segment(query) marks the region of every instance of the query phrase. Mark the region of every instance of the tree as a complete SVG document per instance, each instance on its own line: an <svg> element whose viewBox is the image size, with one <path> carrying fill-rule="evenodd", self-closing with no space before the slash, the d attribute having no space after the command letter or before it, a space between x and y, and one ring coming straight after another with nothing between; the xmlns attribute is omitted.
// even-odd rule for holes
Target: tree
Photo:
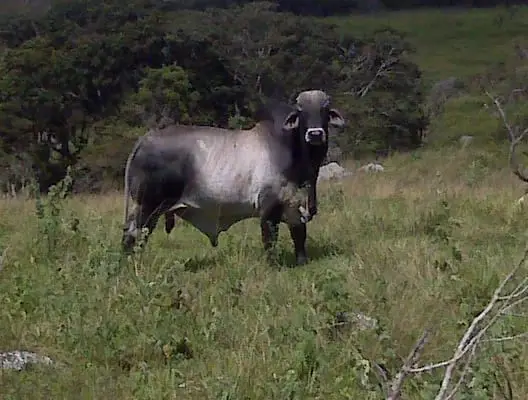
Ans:
<svg viewBox="0 0 528 400"><path fill-rule="evenodd" d="M0 88L0 116L7 139L4 143L14 149L23 147L30 152L40 189L45 192L48 187L63 178L67 166L74 165L78 160L81 152L89 141L90 124L115 113L118 109L124 93L135 88L139 79L141 69L147 65L160 67L166 59L161 50L165 44L164 33L159 27L156 15L136 13L132 16L127 9L108 8L103 2L94 10L94 2L72 2L66 7L56 6L38 23L43 29L40 34L6 51L1 67Z"/></svg>
<svg viewBox="0 0 528 400"><path fill-rule="evenodd" d="M162 119L170 122L189 123L200 99L200 94L192 88L187 71L175 64L157 68L147 68L145 72L145 77L139 81L139 90L131 96L129 100L131 105L134 109L136 115L139 116L141 121L147 121L148 125L159 125Z"/></svg>
<svg viewBox="0 0 528 400"><path fill-rule="evenodd" d="M27 42L18 49L9 50L5 56L0 83L0 120L8 138L8 142L15 148L28 144L42 191L62 178L60 171L75 163L80 152L87 142L86 131L88 116L85 112L82 102L82 98L70 89L76 84L75 72L68 67L69 60L60 52L55 50L47 38L37 38Z"/></svg>
<svg viewBox="0 0 528 400"><path fill-rule="evenodd" d="M63 177L67 166L76 165L83 157L83 175L95 174L88 182L96 182L102 169L111 170L110 176L118 178L125 156L120 150L122 140L134 139L124 132L141 132L143 123L150 118L157 125L163 117L176 122L227 127L250 126L258 104L269 97L290 102L299 91L318 87L331 94L335 104L346 113L351 127L338 138L344 153L413 148L419 145L427 122L421 106L422 102L420 71L408 58L409 47L403 37L394 31L380 31L374 37L360 38L339 34L335 25L322 21L276 12L276 3L254 2L228 9L209 9L205 11L181 11L177 14L163 12L159 0L89 0L57 1L43 16L21 17L10 21L12 32L0 31L0 38L9 46L0 65L0 126L3 152L9 154L28 152L32 160L42 191ZM105 164L106 154L112 154L111 164Z"/></svg>
<svg viewBox="0 0 528 400"><path fill-rule="evenodd" d="M425 99L421 79L421 73L417 66L407 58L412 49L400 33L392 29L384 29L374 33L372 37L364 38L353 43L355 55L350 60L349 67L341 71L349 78L342 81L349 87L343 89L343 99L350 114L350 120L354 121L350 134L339 138L344 149L353 149L356 155L364 152L375 151L379 153L386 154L393 150L406 150L415 148L421 145L429 121L424 106ZM343 48L343 55L352 53L350 46Z"/></svg>

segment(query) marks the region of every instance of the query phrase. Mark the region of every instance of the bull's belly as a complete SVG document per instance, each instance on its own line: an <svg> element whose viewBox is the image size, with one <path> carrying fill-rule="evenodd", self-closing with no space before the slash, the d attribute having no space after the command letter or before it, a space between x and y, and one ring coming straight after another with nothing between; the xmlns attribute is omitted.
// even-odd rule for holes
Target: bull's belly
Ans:
<svg viewBox="0 0 528 400"><path fill-rule="evenodd" d="M226 231L233 225L238 222L245 219L259 216L259 211L256 205L249 201L221 201L217 199L206 196L183 198L171 208L179 217L191 224L210 239L212 245L216 246L218 242L218 237L221 232Z"/></svg>
<svg viewBox="0 0 528 400"><path fill-rule="evenodd" d="M273 171L264 158L258 158L251 163L240 159L233 163L232 158L217 157L221 160L213 163L209 158L215 159L214 154L208 154L208 162L204 162L198 175L188 183L182 196L172 208L178 216L190 223L209 238L212 244L216 245L219 233L226 231L234 224L247 218L258 217L263 206L260 202L265 191L278 191L284 179L281 175Z"/></svg>

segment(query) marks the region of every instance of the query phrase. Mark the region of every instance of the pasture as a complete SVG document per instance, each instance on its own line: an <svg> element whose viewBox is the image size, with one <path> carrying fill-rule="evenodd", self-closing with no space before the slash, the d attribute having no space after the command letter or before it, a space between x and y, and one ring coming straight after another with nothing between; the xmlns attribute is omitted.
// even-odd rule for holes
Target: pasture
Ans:
<svg viewBox="0 0 528 400"><path fill-rule="evenodd" d="M1 200L0 241L5 252L0 278L0 349L29 349L49 356L59 364L54 367L36 367L22 373L0 369L1 398L5 399L383 399L375 365L381 365L393 376L426 326L433 330L421 359L421 364L449 359L468 323L485 306L499 282L521 258L526 242L524 213L513 209L513 203L523 192L521 184L506 167L506 153L448 148L394 156L385 162L385 173L358 173L342 181L320 184L320 212L309 225L308 251L312 259L308 265L292 268L293 255L286 227L281 225L276 265L267 265L263 259L257 219L244 221L221 235L219 247L215 249L195 230L181 221L168 238L160 223L144 253L122 262L119 252L122 218L122 194L45 200L37 219L34 201ZM528 348L521 341L483 344L469 380L472 389L462 388L460 399L499 399L507 381L516 400L528 393ZM411 376L404 385L404 399L430 399L437 390L442 371ZM335 317L339 313L361 313L377 320L377 328L362 330L356 325L335 326ZM490 330L493 336L528 330L526 318L501 320Z"/></svg>
<svg viewBox="0 0 528 400"><path fill-rule="evenodd" d="M371 15L351 16L346 18L334 17L326 19L341 26L343 30L359 35L367 34L381 28L389 27L403 33L415 50L413 59L423 71L426 81L431 83L454 76L463 79L472 79L475 75L488 73L490 69L498 69L514 62L517 56L514 50L515 43L525 47L527 43L526 31L528 30L528 6L516 6L510 8L502 7L483 9L430 9L377 13Z"/></svg>
<svg viewBox="0 0 528 400"><path fill-rule="evenodd" d="M126 260L120 254L123 206L121 193L61 198L57 193L37 204L33 199L0 199L0 351L27 350L51 357L57 364L52 367L35 366L23 372L0 369L0 399L332 399L384 399L382 373L392 380L426 327L432 330L418 364L449 360L468 325L487 304L500 281L521 260L527 243L526 211L513 205L525 188L507 167L507 144L498 144L500 121L482 105L489 101L475 82L489 73L491 83L511 74L524 83L513 44L526 45L528 7L516 7L509 10L413 11L328 19L359 35L388 25L406 33L416 52L412 57L423 71L427 86L452 76L465 80L465 90L445 103L444 111L431 121L426 148L384 160L384 173L357 173L339 182L324 182L319 185L319 213L308 227L309 264L294 268L292 248L286 226L282 224L275 265L265 263L257 219L244 221L221 235L216 249L197 231L180 220L169 237L165 234L161 220L145 251ZM524 399L528 390L528 349L524 339L482 343L467 380L456 399ZM439 388L444 369L409 376L403 387L402 399L433 399ZM526 313L499 319L490 330L488 338L528 332ZM109 137L90 150L103 160L118 160L124 145L120 136ZM351 317L342 324L340 315L365 315L377 321L374 327L363 327ZM461 134L475 137L470 147L463 149L456 143ZM98 149L109 144L113 151Z"/></svg>

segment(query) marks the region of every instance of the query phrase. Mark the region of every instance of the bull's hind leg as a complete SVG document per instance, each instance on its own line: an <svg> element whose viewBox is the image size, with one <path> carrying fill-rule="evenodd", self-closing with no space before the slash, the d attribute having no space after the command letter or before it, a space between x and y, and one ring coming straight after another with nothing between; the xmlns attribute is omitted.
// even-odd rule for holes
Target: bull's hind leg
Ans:
<svg viewBox="0 0 528 400"><path fill-rule="evenodd" d="M148 238L156 226L159 219L164 210L163 210L162 205L154 206L147 204L141 204L136 207L129 217L124 230L122 241L123 249L125 253L130 253L133 249L141 235L142 230L146 227L148 229L142 245L146 244Z"/></svg>
<svg viewBox="0 0 528 400"><path fill-rule="evenodd" d="M261 226L261 231L262 241L265 251L270 251L273 247L277 241L278 237L279 225L276 221L262 219L260 224Z"/></svg>

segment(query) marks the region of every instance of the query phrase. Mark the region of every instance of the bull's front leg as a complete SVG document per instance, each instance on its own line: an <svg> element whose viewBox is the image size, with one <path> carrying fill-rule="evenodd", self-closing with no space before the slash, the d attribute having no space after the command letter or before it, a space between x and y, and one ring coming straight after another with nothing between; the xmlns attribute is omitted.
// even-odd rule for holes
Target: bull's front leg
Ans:
<svg viewBox="0 0 528 400"><path fill-rule="evenodd" d="M268 252L273 248L276 243L278 239L279 223L275 221L267 219L262 219L260 224L261 226L261 235L263 246L265 251Z"/></svg>
<svg viewBox="0 0 528 400"><path fill-rule="evenodd" d="M165 232L169 235L175 226L175 212L167 212L164 214L165 218Z"/></svg>
<svg viewBox="0 0 528 400"><path fill-rule="evenodd" d="M278 239L279 229L279 225L281 221L282 210L282 206L275 206L266 211L262 214L260 220L261 234L261 238L268 262L271 262L273 258L273 252L276 243Z"/></svg>
<svg viewBox="0 0 528 400"><path fill-rule="evenodd" d="M298 224L294 225L289 225L290 235L293 241L294 245L296 265L303 265L307 263L308 259L306 249L307 229L306 224Z"/></svg>
<svg viewBox="0 0 528 400"><path fill-rule="evenodd" d="M318 211L317 196L316 179L311 179L313 180L310 180L307 186L308 186L308 211L309 213L312 217L316 215Z"/></svg>

